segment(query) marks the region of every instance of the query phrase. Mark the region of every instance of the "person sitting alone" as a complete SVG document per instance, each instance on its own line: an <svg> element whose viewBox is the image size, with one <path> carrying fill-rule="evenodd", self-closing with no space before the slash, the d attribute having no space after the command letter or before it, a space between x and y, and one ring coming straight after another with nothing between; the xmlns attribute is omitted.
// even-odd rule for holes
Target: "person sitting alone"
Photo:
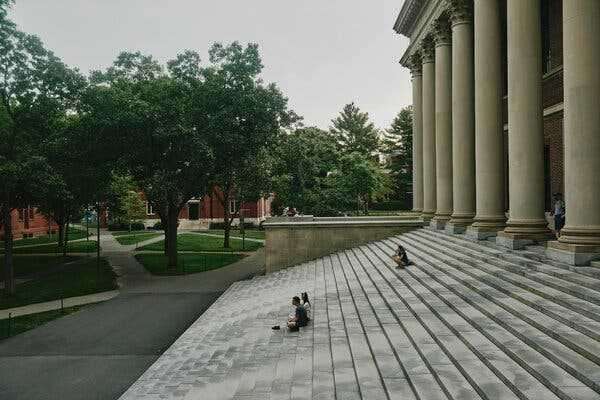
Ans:
<svg viewBox="0 0 600 400"><path fill-rule="evenodd" d="M396 262L398 267L401 268L405 268L405 267L413 264L408 258L407 254L405 250L402 245L398 245L398 248L396 252L392 257L392 259Z"/></svg>
<svg viewBox="0 0 600 400"><path fill-rule="evenodd" d="M311 314L310 316L311 310L311 305L307 292L302 292L301 295L301 302L302 308L303 306L305 310L307 315L307 319L310 320L311 318Z"/></svg>
<svg viewBox="0 0 600 400"><path fill-rule="evenodd" d="M300 327L306 326L308 322L307 314L305 309L302 305L299 297L295 295L292 299L292 305L295 306L295 312L294 316L289 318L287 325L290 331L298 331Z"/></svg>

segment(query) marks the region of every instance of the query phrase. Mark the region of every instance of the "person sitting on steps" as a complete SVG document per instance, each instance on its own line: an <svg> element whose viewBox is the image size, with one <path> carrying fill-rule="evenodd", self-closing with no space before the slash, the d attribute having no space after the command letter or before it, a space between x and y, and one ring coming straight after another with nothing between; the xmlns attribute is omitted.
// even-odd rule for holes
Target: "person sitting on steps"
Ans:
<svg viewBox="0 0 600 400"><path fill-rule="evenodd" d="M305 309L302 305L299 297L295 295L292 299L292 303L295 307L295 312L294 316L289 319L287 325L290 331L298 331L300 327L306 326L308 322L307 314Z"/></svg>
<svg viewBox="0 0 600 400"><path fill-rule="evenodd" d="M408 258L407 254L405 250L402 245L399 244L396 252L392 257L392 258L396 263L399 268L405 268L405 267L413 264Z"/></svg>
<svg viewBox="0 0 600 400"><path fill-rule="evenodd" d="M311 318L310 314L311 308L311 304L309 300L307 292L302 292L301 295L301 304L304 308L306 312L307 316L307 319L310 320Z"/></svg>

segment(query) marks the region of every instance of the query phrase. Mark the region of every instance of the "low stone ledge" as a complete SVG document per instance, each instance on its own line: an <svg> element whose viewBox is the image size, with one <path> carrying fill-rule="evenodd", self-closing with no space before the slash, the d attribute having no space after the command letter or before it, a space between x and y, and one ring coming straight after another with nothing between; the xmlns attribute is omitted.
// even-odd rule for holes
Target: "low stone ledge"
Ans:
<svg viewBox="0 0 600 400"><path fill-rule="evenodd" d="M423 220L418 219L414 216L382 217L356 217L320 218L308 216L300 217L276 217L268 219L263 225L266 233L265 251L266 271L268 273L314 259L337 251L419 228L423 226Z"/></svg>

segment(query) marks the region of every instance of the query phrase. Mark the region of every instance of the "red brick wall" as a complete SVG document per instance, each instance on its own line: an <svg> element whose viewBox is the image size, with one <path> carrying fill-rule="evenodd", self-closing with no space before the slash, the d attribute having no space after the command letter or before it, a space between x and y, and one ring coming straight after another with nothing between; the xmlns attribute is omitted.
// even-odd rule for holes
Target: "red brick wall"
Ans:
<svg viewBox="0 0 600 400"><path fill-rule="evenodd" d="M553 193L559 192L564 194L564 169L563 124L563 113L559 112L548 116L544 118L544 136L546 149L546 153L549 158L548 162L549 168L549 176L546 177L546 181L550 186L546 191L546 208L549 212L551 208L551 197Z"/></svg>
<svg viewBox="0 0 600 400"><path fill-rule="evenodd" d="M43 215L34 207L29 208L14 210L11 214L12 219L13 235L15 239L26 237L45 235L58 229L57 225L53 221L48 219ZM3 227L0 231L0 238L4 238L4 230Z"/></svg>

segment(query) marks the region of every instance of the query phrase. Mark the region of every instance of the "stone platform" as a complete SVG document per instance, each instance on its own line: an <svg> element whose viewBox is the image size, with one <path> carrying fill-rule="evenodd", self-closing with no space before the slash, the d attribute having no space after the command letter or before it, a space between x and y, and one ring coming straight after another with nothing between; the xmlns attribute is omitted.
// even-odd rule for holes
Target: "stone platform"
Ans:
<svg viewBox="0 0 600 400"><path fill-rule="evenodd" d="M531 247L524 251L500 249L490 242L472 242L461 236L422 229L340 252L271 274L235 283L139 379L121 398L126 399L369 399L467 400L472 399L562 399L573 400L600 399L600 275L595 268L574 268L544 259L543 248ZM284 322L291 311L290 297L307 290L312 298L313 321L299 332L273 331L270 326ZM389 258L398 243L402 244L416 264L404 270L397 270Z"/></svg>

